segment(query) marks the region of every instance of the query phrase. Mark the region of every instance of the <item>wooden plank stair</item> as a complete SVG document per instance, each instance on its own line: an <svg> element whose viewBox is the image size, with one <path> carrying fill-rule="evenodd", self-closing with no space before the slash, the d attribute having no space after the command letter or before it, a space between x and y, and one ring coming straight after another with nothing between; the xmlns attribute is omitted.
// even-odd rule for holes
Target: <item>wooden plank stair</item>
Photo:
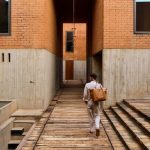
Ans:
<svg viewBox="0 0 150 150"><path fill-rule="evenodd" d="M150 137L150 123L148 119L147 121L147 119L142 117L142 115L138 113L138 112L133 109L130 109L132 108L127 106L129 105L125 105L127 104L123 102L121 103L117 103L117 106L123 110L126 114L138 124L141 128L142 129L146 132L147 132L147 133Z"/></svg>
<svg viewBox="0 0 150 150"><path fill-rule="evenodd" d="M150 99L132 99L128 100L123 100L122 102L115 104L117 105L110 108L111 109L104 110L104 114L105 114L108 120L105 120L105 124L103 122L103 118L102 121L104 127L106 125L105 129L110 140L113 146L113 140L111 139L112 135L112 130L107 130L108 126L110 129L110 125L107 123L106 122L108 121L111 123L112 127L117 134L118 136L124 144L126 148L130 150L135 149L150 150L150 119L149 121L150 115ZM115 150L115 145L114 148Z"/></svg>
<svg viewBox="0 0 150 150"><path fill-rule="evenodd" d="M101 115L101 122L104 128L111 143L114 150L126 150L125 146L121 141L118 135L115 131L113 127L113 125L112 127L109 121L103 113L101 113L100 117Z"/></svg>
<svg viewBox="0 0 150 150"><path fill-rule="evenodd" d="M16 149L18 145L19 145L21 141L19 140L12 140L10 141L9 141L8 145L8 149L11 150L9 149L13 150L11 149Z"/></svg>
<svg viewBox="0 0 150 150"><path fill-rule="evenodd" d="M145 150L149 150L150 146L150 139L149 135L148 135L144 132L143 131L141 128L139 128L138 124L135 122L126 114L118 107L117 106L115 107L111 107L112 110L119 119L123 124L130 132L134 137L141 145Z"/></svg>
<svg viewBox="0 0 150 150"><path fill-rule="evenodd" d="M143 149L140 144L135 141L134 138L129 130L122 124L118 118L113 112L112 110L106 110L104 111L106 116L110 122L115 131L121 140L124 145L125 145L126 149L132 150L133 149L139 150L143 150Z"/></svg>
<svg viewBox="0 0 150 150"><path fill-rule="evenodd" d="M11 130L11 135L22 135L24 131L24 128L22 127L13 127Z"/></svg>
<svg viewBox="0 0 150 150"><path fill-rule="evenodd" d="M140 99L136 100L138 99L133 99L131 100L123 100L124 104L125 103L134 110L140 114L145 118L147 118L150 122L150 99L145 99L147 100L143 99L145 100L141 99L143 100Z"/></svg>
<svg viewBox="0 0 150 150"><path fill-rule="evenodd" d="M59 94L57 94L51 104L48 108L44 113L39 121L36 125L33 131L25 143L22 149L25 150L61 150L113 150L111 149L118 150L146 150L150 149L150 137L149 133L150 129L149 122L149 111L148 109L150 101L144 101L138 100L125 100L121 103L119 103L115 106L110 109L101 112L101 122L102 124L100 132L100 136L96 139L95 134L89 134L89 120L88 115L85 103L81 100L82 96L83 88L71 88L65 88L59 91Z"/></svg>

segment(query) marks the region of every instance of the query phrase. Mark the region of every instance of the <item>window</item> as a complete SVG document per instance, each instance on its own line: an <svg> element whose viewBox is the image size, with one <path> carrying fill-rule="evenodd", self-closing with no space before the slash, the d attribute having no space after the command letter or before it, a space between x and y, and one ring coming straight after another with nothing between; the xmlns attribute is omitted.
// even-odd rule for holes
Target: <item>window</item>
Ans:
<svg viewBox="0 0 150 150"><path fill-rule="evenodd" d="M73 52L74 50L74 32L70 31L66 32L66 51L69 52Z"/></svg>
<svg viewBox="0 0 150 150"><path fill-rule="evenodd" d="M10 34L10 0L0 0L0 33L1 35L5 35L6 33L6 35Z"/></svg>
<svg viewBox="0 0 150 150"><path fill-rule="evenodd" d="M134 0L136 1L135 4L136 2L135 6L135 10L136 14L135 12L136 16L134 17L136 17L135 22L136 26L135 28L137 29L135 29L137 33L140 32L138 33L142 32L140 33L145 33L149 32L150 34L150 0Z"/></svg>

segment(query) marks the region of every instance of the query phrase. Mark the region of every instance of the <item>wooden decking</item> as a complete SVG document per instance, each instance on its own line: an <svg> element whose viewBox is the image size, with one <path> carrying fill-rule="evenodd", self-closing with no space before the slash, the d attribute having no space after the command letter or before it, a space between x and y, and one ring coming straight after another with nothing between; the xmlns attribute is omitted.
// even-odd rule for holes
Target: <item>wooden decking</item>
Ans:
<svg viewBox="0 0 150 150"><path fill-rule="evenodd" d="M104 111L107 118L108 119L104 118L105 123L107 120L111 125L114 130L117 134L119 138L122 142L126 149L145 150L150 150L150 122L149 118L150 106L150 100L137 100L133 99L135 100L124 100L123 102L119 103L117 103L117 105L112 107L109 109ZM107 133L110 138L112 144L114 148L115 146L111 137L113 133L112 131L108 131ZM106 128L107 130L107 125Z"/></svg>
<svg viewBox="0 0 150 150"><path fill-rule="evenodd" d="M89 120L87 111L85 103L82 100L82 95L83 89L79 88L66 88L61 91L60 90L60 94L56 96L55 100L58 100L51 103L54 105L49 106L48 110L45 113L35 128L22 149L25 150L33 150L31 149L40 150L76 150L74 149L83 150L112 150L112 147L110 143L103 127L101 126L100 132L100 136L97 138L94 134L90 134L89 131Z"/></svg>
<svg viewBox="0 0 150 150"><path fill-rule="evenodd" d="M95 134L89 134L89 120L87 111L85 103L82 100L82 96L83 88L75 88L67 87L59 91L59 92L51 103L46 112L42 116L42 117L36 125L32 132L30 134L26 141L23 145L22 150L74 150L113 150L150 150L150 127L149 112L150 100L125 100L108 109L101 113L101 122L100 137L96 138Z"/></svg>

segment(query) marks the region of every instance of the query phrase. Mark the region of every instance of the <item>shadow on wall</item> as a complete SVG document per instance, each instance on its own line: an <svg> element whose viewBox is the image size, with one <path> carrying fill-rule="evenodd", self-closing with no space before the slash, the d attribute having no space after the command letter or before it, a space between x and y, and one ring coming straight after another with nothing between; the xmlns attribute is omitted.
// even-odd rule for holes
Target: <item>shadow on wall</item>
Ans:
<svg viewBox="0 0 150 150"><path fill-rule="evenodd" d="M97 80L101 83L103 84L102 75L103 68L102 67L102 51L98 53L92 57L92 72L97 74Z"/></svg>

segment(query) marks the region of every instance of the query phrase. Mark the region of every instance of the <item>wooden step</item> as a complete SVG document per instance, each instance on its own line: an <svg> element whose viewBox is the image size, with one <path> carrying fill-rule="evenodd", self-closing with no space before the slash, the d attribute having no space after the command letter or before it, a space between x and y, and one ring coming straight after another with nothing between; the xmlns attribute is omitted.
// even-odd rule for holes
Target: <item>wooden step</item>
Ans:
<svg viewBox="0 0 150 150"><path fill-rule="evenodd" d="M101 122L106 132L109 139L114 150L126 150L125 145L123 143L120 139L118 135L115 131L113 127L113 125L112 127L109 121L103 113L100 114L101 118Z"/></svg>
<svg viewBox="0 0 150 150"><path fill-rule="evenodd" d="M140 144L136 142L133 136L129 130L123 125L114 113L110 110L105 110L105 112L104 110L105 114L113 127L115 131L121 140L124 144L126 148L130 150L131 149L139 150L143 150L143 149Z"/></svg>
<svg viewBox="0 0 150 150"><path fill-rule="evenodd" d="M15 120L14 123L28 123L32 124L35 123L35 120Z"/></svg>
<svg viewBox="0 0 150 150"><path fill-rule="evenodd" d="M136 121L139 126L146 132L149 134L150 137L150 122L141 115L134 110L129 107L124 103L120 102L122 103L117 103L118 107L119 107L128 115L135 121Z"/></svg>
<svg viewBox="0 0 150 150"><path fill-rule="evenodd" d="M27 132L23 132L22 135L11 135L11 140L20 140L20 141L26 136Z"/></svg>
<svg viewBox="0 0 150 150"><path fill-rule="evenodd" d="M8 145L8 149L16 149L18 145L19 145L21 141L19 140L12 140L10 141L9 141Z"/></svg>
<svg viewBox="0 0 150 150"><path fill-rule="evenodd" d="M18 140L22 141L22 139L26 136L27 132L23 132L22 135L11 135L11 140Z"/></svg>
<svg viewBox="0 0 150 150"><path fill-rule="evenodd" d="M43 110L41 109L19 109L10 116L15 117L16 120L39 120L39 119L42 115L43 114Z"/></svg>
<svg viewBox="0 0 150 150"><path fill-rule="evenodd" d="M11 135L11 140L20 140L20 141L26 136L22 135Z"/></svg>
<svg viewBox="0 0 150 150"><path fill-rule="evenodd" d="M75 147L77 146L71 147L65 147L65 146L60 148L56 147L44 146L37 146L35 150L40 150L38 149L45 150L51 150L49 149L56 150L93 150L93 147L95 146L91 147ZM95 149L94 150L99 150L99 148ZM29 149L24 149L27 150L31 150ZM104 149L102 150L106 150L108 149Z"/></svg>
<svg viewBox="0 0 150 150"><path fill-rule="evenodd" d="M135 100L123 100L124 102L125 103L130 107L136 111L144 117L150 121L150 110L149 112L150 104L150 100L149 99L147 100L139 100L133 99Z"/></svg>
<svg viewBox="0 0 150 150"><path fill-rule="evenodd" d="M24 128L22 127L13 127L11 130L11 135L22 135L24 131Z"/></svg>
<svg viewBox="0 0 150 150"><path fill-rule="evenodd" d="M67 95L72 96L72 95L83 96L83 93L81 92L62 92L61 96L62 95L63 96Z"/></svg>
<svg viewBox="0 0 150 150"><path fill-rule="evenodd" d="M126 114L118 107L111 107L112 110L115 114L120 120L124 125L132 134L139 144L141 144L141 145L145 150L149 150L150 146L150 137L144 132L143 131L141 128L139 128L138 124L135 122Z"/></svg>
<svg viewBox="0 0 150 150"><path fill-rule="evenodd" d="M17 126L22 127L23 127L25 132L27 132L35 122L35 120L15 120L13 124L14 127L19 127Z"/></svg>

